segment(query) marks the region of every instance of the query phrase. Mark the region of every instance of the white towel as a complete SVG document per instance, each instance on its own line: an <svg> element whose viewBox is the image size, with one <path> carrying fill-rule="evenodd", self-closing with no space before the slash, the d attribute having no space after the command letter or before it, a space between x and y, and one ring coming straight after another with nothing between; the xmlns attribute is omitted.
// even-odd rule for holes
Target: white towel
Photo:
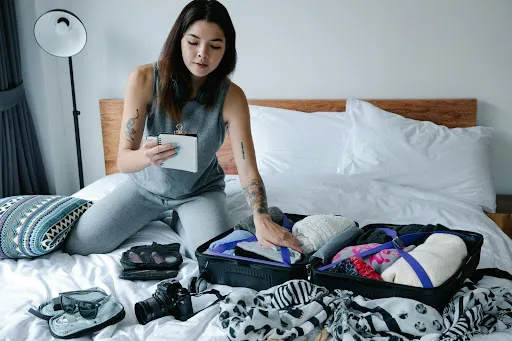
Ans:
<svg viewBox="0 0 512 341"><path fill-rule="evenodd" d="M355 227L356 225L354 221L341 216L327 215L311 215L299 221L293 225L292 232L300 242L304 253L310 253L319 249L328 241L342 232L351 227Z"/></svg>
<svg viewBox="0 0 512 341"><path fill-rule="evenodd" d="M410 253L421 265L429 277L434 287L439 286L455 273L461 265L463 260L467 255L467 249L463 240L459 237L455 235L440 233L435 233L428 237L424 243L419 245ZM381 276L385 281L417 287L423 287L416 273L405 259L401 258L383 272Z"/></svg>

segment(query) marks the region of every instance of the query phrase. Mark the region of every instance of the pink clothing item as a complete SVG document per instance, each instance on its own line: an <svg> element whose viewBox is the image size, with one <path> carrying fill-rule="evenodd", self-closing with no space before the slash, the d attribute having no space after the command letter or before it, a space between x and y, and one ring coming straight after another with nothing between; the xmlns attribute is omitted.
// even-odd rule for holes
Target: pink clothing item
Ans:
<svg viewBox="0 0 512 341"><path fill-rule="evenodd" d="M380 274L401 257L397 250L393 248L394 249L386 249L381 251L377 253L363 258L363 260L373 268L376 272ZM334 256L331 262L336 262L353 256L372 249L381 245L381 244L375 243L368 244L349 246L344 248ZM408 253L416 247L412 245L403 249Z"/></svg>

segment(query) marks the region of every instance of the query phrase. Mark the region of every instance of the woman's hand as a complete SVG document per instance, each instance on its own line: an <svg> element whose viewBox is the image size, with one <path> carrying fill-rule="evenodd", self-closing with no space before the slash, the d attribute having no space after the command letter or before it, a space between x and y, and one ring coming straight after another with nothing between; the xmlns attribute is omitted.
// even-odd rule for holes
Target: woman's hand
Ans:
<svg viewBox="0 0 512 341"><path fill-rule="evenodd" d="M176 143L173 143L158 145L157 141L144 141L142 146L140 149L145 158L150 165L155 165L159 166L165 161L171 158L176 156L179 152L180 148Z"/></svg>
<svg viewBox="0 0 512 341"><path fill-rule="evenodd" d="M298 252L302 252L302 249L300 243L295 236L283 227L277 224L272 221L269 215L254 215L254 221L256 229L256 236L259 242L263 245L272 248L278 246L284 246L292 249Z"/></svg>

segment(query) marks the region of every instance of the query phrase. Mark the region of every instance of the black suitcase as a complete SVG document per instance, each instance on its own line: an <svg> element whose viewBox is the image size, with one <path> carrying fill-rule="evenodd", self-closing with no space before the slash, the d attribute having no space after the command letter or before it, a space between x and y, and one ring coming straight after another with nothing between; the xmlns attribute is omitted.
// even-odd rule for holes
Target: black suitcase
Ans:
<svg viewBox="0 0 512 341"><path fill-rule="evenodd" d="M246 257L240 257L239 259L227 258L222 256L209 254L205 253L211 243L224 237L233 232L233 228L224 233L199 246L195 253L198 261L200 274L211 283L226 285L237 287L247 287L258 291L267 289L293 279L308 279L308 261L305 256L300 262L287 266L272 262L264 263L249 259L240 259Z"/></svg>
<svg viewBox="0 0 512 341"><path fill-rule="evenodd" d="M324 286L330 290L339 289L349 290L366 298L375 299L393 297L409 298L431 306L441 312L451 298L462 286L465 279L470 277L479 264L481 247L483 243L483 237L480 233L458 230L449 230L458 234L466 243L468 254L457 272L441 285L433 288L422 288L369 279L350 275L319 270L322 264L320 259L316 258L309 260L305 257L299 262L289 266L283 265L266 264L250 259L234 259L212 254L204 254L213 241L223 238L234 230L231 229L200 246L196 251L200 274L212 283L240 287L247 287L258 291L267 289L293 279L306 279L317 285ZM381 227L400 226L389 224L372 224L362 227L363 231ZM287 217L296 223L307 216L286 213Z"/></svg>

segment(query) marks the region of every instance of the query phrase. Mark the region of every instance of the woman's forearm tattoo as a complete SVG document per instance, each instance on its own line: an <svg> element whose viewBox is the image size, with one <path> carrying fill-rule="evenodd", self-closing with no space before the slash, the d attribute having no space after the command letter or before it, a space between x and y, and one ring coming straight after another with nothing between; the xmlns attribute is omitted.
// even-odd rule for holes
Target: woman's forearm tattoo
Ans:
<svg viewBox="0 0 512 341"><path fill-rule="evenodd" d="M246 199L252 209L257 211L257 213L262 214L268 214L268 209L266 193L264 184L261 178L255 178L248 182L248 184L243 188Z"/></svg>
<svg viewBox="0 0 512 341"><path fill-rule="evenodd" d="M241 148L242 154L242 158L245 159L245 152L243 142L241 142Z"/></svg>
<svg viewBox="0 0 512 341"><path fill-rule="evenodd" d="M136 119L138 119L140 114L139 113L138 108L137 110L137 115L138 116L129 118L126 124L125 129L125 136L127 140L127 141L131 142L135 141L135 137L134 136L136 132L135 129L133 129Z"/></svg>

